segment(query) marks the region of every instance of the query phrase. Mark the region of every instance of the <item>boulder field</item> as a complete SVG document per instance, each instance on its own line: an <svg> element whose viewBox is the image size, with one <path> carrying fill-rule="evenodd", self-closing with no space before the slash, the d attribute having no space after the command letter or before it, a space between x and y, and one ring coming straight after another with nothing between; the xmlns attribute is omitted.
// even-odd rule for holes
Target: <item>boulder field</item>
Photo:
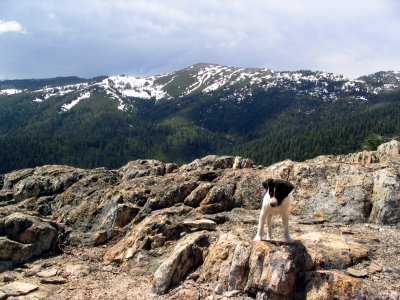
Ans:
<svg viewBox="0 0 400 300"><path fill-rule="evenodd" d="M89 170L57 165L50 165L16 171L0 176L0 299L135 299L400 299L400 142L394 140L381 146L376 150L337 156L327 155L301 162L287 160L268 166L259 166L248 158L210 155L182 166L153 160L135 160L116 170L101 168ZM262 196L265 191L261 183L268 178L280 178L292 182L296 187L290 195L290 229L293 242L284 244L280 219L273 219L273 241L254 241Z"/></svg>

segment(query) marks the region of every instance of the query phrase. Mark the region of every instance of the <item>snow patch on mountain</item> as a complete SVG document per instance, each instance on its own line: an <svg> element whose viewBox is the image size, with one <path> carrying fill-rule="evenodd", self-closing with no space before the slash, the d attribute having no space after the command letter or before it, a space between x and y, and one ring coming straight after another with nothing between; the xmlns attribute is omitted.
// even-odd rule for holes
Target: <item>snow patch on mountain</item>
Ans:
<svg viewBox="0 0 400 300"><path fill-rule="evenodd" d="M17 89L2 89L4 90L0 90L0 95L12 95L17 94L23 92L23 90Z"/></svg>
<svg viewBox="0 0 400 300"><path fill-rule="evenodd" d="M82 91L88 87L90 85L87 83L83 83L79 84L69 85L54 87L48 87L41 89L33 91L33 93L37 94L36 98L32 101L35 102L39 103L52 98L53 97L58 97L66 95L71 93L76 92Z"/></svg>
<svg viewBox="0 0 400 300"><path fill-rule="evenodd" d="M114 90L119 92L122 96L127 97L133 97L145 99L149 99L154 98L157 100L168 97L168 95L163 89L164 85L159 85L154 83L156 76L149 77L145 78L134 77L130 76L112 76L102 81L101 85L106 86L106 85Z"/></svg>
<svg viewBox="0 0 400 300"><path fill-rule="evenodd" d="M66 111L68 111L73 107L78 104L81 100L90 98L91 95L90 92L86 92L82 94L79 97L68 104L66 104L62 105L61 110L65 112Z"/></svg>
<svg viewBox="0 0 400 300"><path fill-rule="evenodd" d="M119 92L110 85L113 85L113 82L107 78L98 84L98 86L99 86L105 90L106 94L110 96L110 98L118 101L119 102L118 109L124 111L126 110L126 105L122 99L119 95Z"/></svg>

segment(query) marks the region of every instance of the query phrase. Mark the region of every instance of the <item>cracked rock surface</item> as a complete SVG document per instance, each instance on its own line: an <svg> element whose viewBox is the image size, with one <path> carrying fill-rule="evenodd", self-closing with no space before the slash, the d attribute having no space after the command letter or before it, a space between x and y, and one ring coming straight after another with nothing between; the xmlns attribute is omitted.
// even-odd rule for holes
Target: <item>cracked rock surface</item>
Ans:
<svg viewBox="0 0 400 300"><path fill-rule="evenodd" d="M231 156L208 156L183 166L152 160L135 160L117 170L98 169L86 170L64 166L46 166L15 171L4 175L0 197L0 299L114 299L329 299L333 298L346 299L400 299L400 142L393 141L379 147L377 151L363 152L340 156L321 156L304 162L284 161L267 167L257 166L249 159ZM273 219L273 241L253 241L258 221L259 210L264 190L260 182L268 178L279 178L291 181L296 187L290 196L290 229L293 243L282 243L282 227L279 219Z"/></svg>

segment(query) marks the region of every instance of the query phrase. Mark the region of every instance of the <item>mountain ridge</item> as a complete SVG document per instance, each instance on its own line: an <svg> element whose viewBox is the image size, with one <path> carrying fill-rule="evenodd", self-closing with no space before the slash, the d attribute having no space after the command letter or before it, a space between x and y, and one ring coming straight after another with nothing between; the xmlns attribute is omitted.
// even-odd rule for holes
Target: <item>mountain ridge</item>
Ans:
<svg viewBox="0 0 400 300"><path fill-rule="evenodd" d="M206 94L217 90L223 87L229 91L229 85L246 85L240 89L233 89L242 96L250 92L253 85L267 90L275 87L293 89L293 83L300 85L310 85L304 89L314 96L322 96L324 100L335 99L335 92L352 93L362 91L366 94L376 94L381 91L397 88L400 84L400 71L381 71L354 79L341 75L320 71L303 70L295 71L275 71L264 68L244 68L225 66L215 64L199 63L177 71L152 76L142 77L120 75L104 77L103 76L87 79L76 77L58 77L51 79L37 79L0 81L0 95L10 95L27 91L38 93L57 88L52 82L62 81L62 85L71 89L63 92L80 91L84 88L89 88L95 86L103 87L105 91L117 97L118 92L121 96L147 99L154 98L158 100L165 98L181 97L200 92ZM49 83L41 89L36 90L24 88L24 82L37 83L41 81ZM60 95L56 93L48 93L45 98ZM338 83L333 88L329 87L329 83ZM66 84L66 82L74 82L77 84ZM366 97L360 96L361 101ZM309 87L314 83L316 87Z"/></svg>
<svg viewBox="0 0 400 300"><path fill-rule="evenodd" d="M174 72L141 78L130 76L105 76L89 79L72 77L10 82L0 81L0 142L3 146L0 150L0 172L43 164L67 164L82 167L118 167L132 159L153 157L157 159L183 163L208 154L225 154L249 157L265 165L288 158L300 160L327 153L347 153L360 149L362 141L369 135L376 134L392 138L400 135L400 73L395 71L379 72L356 79L349 79L341 75L317 71L276 72L265 68L239 68L209 64L198 64Z"/></svg>

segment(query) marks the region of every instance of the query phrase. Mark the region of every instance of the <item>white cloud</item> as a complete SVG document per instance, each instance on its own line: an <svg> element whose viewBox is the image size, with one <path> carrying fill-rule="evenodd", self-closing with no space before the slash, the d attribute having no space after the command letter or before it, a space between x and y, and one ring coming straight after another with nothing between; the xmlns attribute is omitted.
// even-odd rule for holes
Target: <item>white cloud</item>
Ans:
<svg viewBox="0 0 400 300"><path fill-rule="evenodd" d="M207 62L244 67L265 67L277 70L289 70L308 69L330 71L353 77L381 70L393 69L400 70L400 17L400 0L283 0L279 1L267 0L201 0L178 1L174 0L74 0L43 0L39 1L23 0L0 0L0 15L2 20L24 20L24 26L29 29L29 39L22 35L8 35L0 40L0 56L8 56L7 60L0 61L0 76L27 77L46 77L60 75L96 76L100 74L113 75L118 74L147 75L176 70L198 62ZM15 22L4 22L0 21L0 33L13 31L27 33L21 24Z"/></svg>
<svg viewBox="0 0 400 300"><path fill-rule="evenodd" d="M26 32L24 28L19 22L13 21L4 21L0 20L0 34L6 33L9 32L25 33Z"/></svg>

